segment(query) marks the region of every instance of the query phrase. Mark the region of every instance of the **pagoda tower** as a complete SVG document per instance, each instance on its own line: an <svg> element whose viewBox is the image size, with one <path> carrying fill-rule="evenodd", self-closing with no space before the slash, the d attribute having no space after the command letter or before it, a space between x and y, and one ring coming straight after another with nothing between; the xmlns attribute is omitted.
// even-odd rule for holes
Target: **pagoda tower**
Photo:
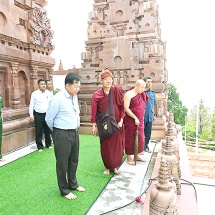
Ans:
<svg viewBox="0 0 215 215"><path fill-rule="evenodd" d="M91 133L91 125L90 121L91 115L91 101L92 93L100 87L99 74L106 65L113 74L114 80L114 85L120 85L126 91L135 84L137 79L142 79L148 76L152 78L153 84L152 90L156 93L157 105L155 116L155 120L153 124L152 138L164 138L165 134L165 129L167 109L167 80L166 57L166 45L161 39L160 21L157 2L153 0L94 0L93 9L90 15L88 23L88 40L85 42L87 51L81 54L83 62L82 67L79 71L83 86L79 95L79 99L81 112L81 132L86 133Z"/></svg>

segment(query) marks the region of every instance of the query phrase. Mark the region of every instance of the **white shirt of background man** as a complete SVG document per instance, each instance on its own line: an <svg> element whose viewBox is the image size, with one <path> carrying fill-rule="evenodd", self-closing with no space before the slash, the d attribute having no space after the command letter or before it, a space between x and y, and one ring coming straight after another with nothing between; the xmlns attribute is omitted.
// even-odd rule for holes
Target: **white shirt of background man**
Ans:
<svg viewBox="0 0 215 215"><path fill-rule="evenodd" d="M31 97L29 109L29 113L30 117L33 117L33 112L34 110L39 113L46 113L47 110L49 105L50 100L50 96L48 92L47 91L46 89L43 93L42 91L38 89L39 90L34 91L31 95Z"/></svg>

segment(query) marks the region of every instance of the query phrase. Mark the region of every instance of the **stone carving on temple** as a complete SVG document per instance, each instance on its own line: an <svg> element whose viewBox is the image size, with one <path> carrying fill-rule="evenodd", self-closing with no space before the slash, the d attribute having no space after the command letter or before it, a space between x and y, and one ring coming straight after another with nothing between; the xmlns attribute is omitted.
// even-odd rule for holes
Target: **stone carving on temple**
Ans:
<svg viewBox="0 0 215 215"><path fill-rule="evenodd" d="M17 73L18 63L16 62L11 62L11 72L12 82L12 86L14 86L15 85L14 80L16 77L17 79Z"/></svg>
<svg viewBox="0 0 215 215"><path fill-rule="evenodd" d="M163 116L163 105L162 101L158 101L158 110L157 117L162 118Z"/></svg>
<svg viewBox="0 0 215 215"><path fill-rule="evenodd" d="M37 76L38 66L34 65L33 64L30 68L30 78L33 79L37 79Z"/></svg>
<svg viewBox="0 0 215 215"><path fill-rule="evenodd" d="M175 184L174 182L170 182L169 170L168 163L165 159L162 159L160 165L159 173L158 177L158 181L156 185L151 191L150 196L149 215L177 215L179 214L178 210Z"/></svg>
<svg viewBox="0 0 215 215"><path fill-rule="evenodd" d="M29 19L30 17L29 23L29 27L33 34L30 38L31 43L35 44L33 45L38 45L43 47L46 48L54 48L52 44L53 32L51 29L50 22L50 21L47 17L47 13L45 9L36 7L31 11L29 13Z"/></svg>

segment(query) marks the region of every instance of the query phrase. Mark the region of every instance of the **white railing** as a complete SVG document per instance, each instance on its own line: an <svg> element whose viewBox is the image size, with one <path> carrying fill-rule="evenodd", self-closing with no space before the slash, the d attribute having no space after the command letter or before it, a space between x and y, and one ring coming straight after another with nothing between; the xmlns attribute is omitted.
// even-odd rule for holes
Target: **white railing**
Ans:
<svg viewBox="0 0 215 215"><path fill-rule="evenodd" d="M194 176L203 176L211 178L215 178L215 155L207 155L191 153L188 153L189 161L190 161L190 165L193 177Z"/></svg>

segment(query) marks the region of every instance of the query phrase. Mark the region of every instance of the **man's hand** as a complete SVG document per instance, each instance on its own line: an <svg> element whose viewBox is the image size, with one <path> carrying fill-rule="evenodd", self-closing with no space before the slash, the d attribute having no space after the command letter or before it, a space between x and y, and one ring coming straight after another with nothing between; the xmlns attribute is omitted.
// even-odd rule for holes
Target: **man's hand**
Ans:
<svg viewBox="0 0 215 215"><path fill-rule="evenodd" d="M135 118L135 125L139 125L140 123L139 119L137 118Z"/></svg>
<svg viewBox="0 0 215 215"><path fill-rule="evenodd" d="M121 120L118 124L118 127L121 128L123 123Z"/></svg>
<svg viewBox="0 0 215 215"><path fill-rule="evenodd" d="M93 123L92 128L92 133L95 137L97 133L96 123Z"/></svg>
<svg viewBox="0 0 215 215"><path fill-rule="evenodd" d="M30 121L33 122L34 122L34 117L30 117Z"/></svg>

